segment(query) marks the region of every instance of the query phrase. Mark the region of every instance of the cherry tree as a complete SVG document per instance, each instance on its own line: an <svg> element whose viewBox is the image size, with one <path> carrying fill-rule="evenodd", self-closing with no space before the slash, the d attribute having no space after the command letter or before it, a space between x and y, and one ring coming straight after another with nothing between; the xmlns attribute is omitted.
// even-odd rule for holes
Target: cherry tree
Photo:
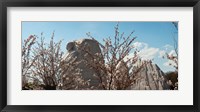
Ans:
<svg viewBox="0 0 200 112"><path fill-rule="evenodd" d="M115 31L114 40L113 40L109 37L103 40L104 43L102 44L96 40L95 39L90 33L87 33L88 37L89 37L96 41L100 47L102 52L100 53L96 53L94 56L90 53L89 49L85 48L81 49L86 52L86 56L84 57L90 57L88 61L84 62L96 71L95 77L99 79L100 85L99 83L99 88L102 89L110 90L112 89L117 90L121 90L130 89L131 85L139 78L137 74L145 63L144 63L140 66L136 66L139 58L137 54L137 52L134 48L133 43L136 38L137 37L133 36L134 31L132 32L127 36L126 37L123 31L123 33L119 33L119 24L117 24L115 28Z"/></svg>
<svg viewBox="0 0 200 112"><path fill-rule="evenodd" d="M34 78L31 75L31 71L29 70L31 70L36 59L36 57L32 57L31 54L31 50L33 45L35 44L36 40L36 36L34 35L30 35L29 37L22 42L22 88L25 89L29 89L25 87L27 86L25 85L27 85L30 78Z"/></svg>
<svg viewBox="0 0 200 112"><path fill-rule="evenodd" d="M42 32L40 39L39 37L35 35L31 35L25 40L24 41L22 48L22 84L24 89L43 89L47 90L64 89L79 89L86 85L90 85L89 84L88 82L83 80L81 75L79 74L80 70L75 66L79 63L75 58L68 62L64 60L63 59L63 53L61 50L61 45L62 41L54 42L54 32L52 35L50 39L49 43L46 43L44 37ZM67 74L71 72L71 71L75 71L75 73L73 74ZM29 83L29 81L31 82L33 83Z"/></svg>

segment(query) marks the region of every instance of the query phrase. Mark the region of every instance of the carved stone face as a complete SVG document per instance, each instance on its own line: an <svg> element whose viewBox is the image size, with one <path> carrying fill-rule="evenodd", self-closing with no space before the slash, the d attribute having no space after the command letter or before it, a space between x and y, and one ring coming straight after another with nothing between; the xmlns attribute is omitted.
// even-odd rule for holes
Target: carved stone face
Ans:
<svg viewBox="0 0 200 112"><path fill-rule="evenodd" d="M81 39L83 40L72 41L74 42L69 42L66 46L67 51L68 51L63 58L63 61L68 62L72 61L75 57L76 59L76 61L79 62L75 67L81 70L79 74L81 74L85 81L90 80L91 86L93 86L98 87L99 81L95 76L93 75L97 73L93 70L92 70L90 66L85 63L87 60L87 63L92 63L91 57L87 55L88 56L84 55L87 53L83 50L86 50L88 47L89 52L93 55L95 55L95 53L101 53L101 50L99 46L96 42L96 41L89 39ZM65 73L66 75L71 74L76 71L70 71Z"/></svg>
<svg viewBox="0 0 200 112"><path fill-rule="evenodd" d="M92 54L98 53L102 52L101 51L98 45L94 40L88 39L83 39L81 40L70 42L66 45L66 49L68 50L68 53L74 52L78 52L82 54L84 51L82 50L88 48Z"/></svg>
<svg viewBox="0 0 200 112"><path fill-rule="evenodd" d="M66 48L68 51L69 52L70 52L74 50L75 50L75 43L73 42L69 42L66 47Z"/></svg>

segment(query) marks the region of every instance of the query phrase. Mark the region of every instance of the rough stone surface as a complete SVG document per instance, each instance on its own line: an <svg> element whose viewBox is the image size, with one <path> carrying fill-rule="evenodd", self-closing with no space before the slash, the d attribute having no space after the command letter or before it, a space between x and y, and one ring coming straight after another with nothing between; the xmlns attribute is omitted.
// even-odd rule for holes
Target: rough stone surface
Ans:
<svg viewBox="0 0 200 112"><path fill-rule="evenodd" d="M87 60L88 63L93 63L89 60L93 60L89 58L92 58L90 57L85 56L86 52L82 49L86 49L87 48L90 53L90 54L95 55L97 53L101 53L100 47L99 46L95 40L87 39L83 39L81 40L76 41L72 42L69 42L66 47L66 49L69 51L64 55L63 60L71 62L70 61L74 58L76 58L76 62L77 61L81 62L77 65L77 67L82 70L81 71L80 73L85 80L91 80L90 82L91 86L97 87L99 83L99 81L95 76L94 78L95 71L88 65L84 62L83 61L83 60Z"/></svg>
<svg viewBox="0 0 200 112"><path fill-rule="evenodd" d="M148 62L148 63L144 65L144 66L137 75L139 77L140 77L136 82L131 88L131 89L138 90L164 90L169 89L169 87L167 83L167 81L165 77L165 75L162 71L157 65L150 62Z"/></svg>
<svg viewBox="0 0 200 112"><path fill-rule="evenodd" d="M88 62L92 64L91 57L85 56L86 52L82 50L86 48L89 49L90 53L90 54L94 55L97 53L101 53L101 50L99 46L95 40L87 39L83 39L81 40L70 42L67 44L66 48L68 52L64 55L63 60L69 62L76 58L77 61L81 61L80 62L76 67L82 70L80 74L82 75L85 80L91 80L90 84L95 87L97 87L93 89L102 89L98 87L99 83L99 81L95 76L94 78L94 74L96 74L94 70L90 68L90 66L85 64L85 63L82 61L86 59ZM129 88L127 89L138 90L164 90L169 89L165 75L159 67L155 64L151 63L147 63L142 68L136 75L136 76L141 78L137 79L135 83ZM122 64L121 64L117 67L119 67L126 70L126 67ZM71 71L70 74L73 74ZM140 64L142 63L141 61Z"/></svg>

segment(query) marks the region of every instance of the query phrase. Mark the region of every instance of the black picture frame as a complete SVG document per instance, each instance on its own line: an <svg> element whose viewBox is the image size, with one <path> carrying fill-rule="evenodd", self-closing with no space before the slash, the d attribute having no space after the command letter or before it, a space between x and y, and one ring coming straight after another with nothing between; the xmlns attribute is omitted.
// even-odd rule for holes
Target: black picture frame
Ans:
<svg viewBox="0 0 200 112"><path fill-rule="evenodd" d="M199 104L200 98L200 87L199 66L200 62L199 58L200 54L200 15L200 0L1 0L0 3L0 110L3 112L19 112L48 111L65 111L72 112L89 111L87 112L98 111L121 112L125 111L126 112L131 112L135 111L142 112L161 112L159 111L166 112L200 112L199 108L200 102ZM193 77L194 75L193 82L193 105L146 105L132 106L128 105L124 106L120 105L110 105L108 106L104 105L100 105L96 106L86 105L58 106L54 105L55 106L41 105L28 106L20 105L7 105L7 7L75 7L80 7L193 7L193 35L194 33L193 40L193 53L194 51L193 58Z"/></svg>

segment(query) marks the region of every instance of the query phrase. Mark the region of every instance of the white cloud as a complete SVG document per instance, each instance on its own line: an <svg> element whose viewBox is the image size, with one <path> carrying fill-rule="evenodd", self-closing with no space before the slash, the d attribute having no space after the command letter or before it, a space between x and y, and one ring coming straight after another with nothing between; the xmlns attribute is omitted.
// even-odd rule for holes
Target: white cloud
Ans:
<svg viewBox="0 0 200 112"><path fill-rule="evenodd" d="M154 58L158 55L159 51L159 48L149 47L150 46L146 43L140 42L136 42L132 45L134 45L135 49L139 50L138 54L142 59L149 60ZM130 57L134 54L130 54L130 56L128 57Z"/></svg>
<svg viewBox="0 0 200 112"><path fill-rule="evenodd" d="M172 46L168 44L167 44L164 46L162 46L166 49L161 49L153 47L150 47L147 43L141 42L137 42L133 43L134 48L138 50L139 51L138 54L142 59L147 60L153 59L159 57L157 58L162 58L164 55L165 57L167 52L169 55L173 55L171 54L175 55L175 51L173 50L173 46ZM167 66L169 66L170 62L173 66L174 62L170 60L168 60L162 65ZM131 53L130 54L130 55L126 57L130 57L129 58L133 56L135 54Z"/></svg>
<svg viewBox="0 0 200 112"><path fill-rule="evenodd" d="M134 48L139 49L140 49L145 46L147 46L147 44L142 42L136 42L134 43L133 44Z"/></svg>
<svg viewBox="0 0 200 112"><path fill-rule="evenodd" d="M171 50L169 53L169 55L171 55L175 56L176 55L175 50Z"/></svg>
<svg viewBox="0 0 200 112"><path fill-rule="evenodd" d="M143 49L139 52L139 56L143 59L148 59L146 60L151 59L152 59L156 57L156 56L159 52L159 48L147 47Z"/></svg>
<svg viewBox="0 0 200 112"><path fill-rule="evenodd" d="M169 55L173 54L174 56L175 52L173 48L173 46L172 46L168 44L167 44L164 46L160 48L157 48L149 46L147 43L141 42L135 42L133 45L135 48L136 49L139 51L138 54L143 60L147 60L159 58L163 58L164 55L165 58L163 59L159 59L164 61L159 61L160 65L165 68L165 67L169 69L169 68L173 68L173 64L174 65L176 64L172 61L167 59L166 57L166 53L170 54ZM133 57L134 53L130 53L130 55L126 57L129 58Z"/></svg>
<svg viewBox="0 0 200 112"><path fill-rule="evenodd" d="M163 46L165 51L169 51L173 49L173 46L172 46L168 44L167 44Z"/></svg>
<svg viewBox="0 0 200 112"><path fill-rule="evenodd" d="M166 53L170 55L174 55L175 57L176 54L174 49L173 46L172 46L168 44L164 45L166 46L163 46L164 49L159 51L159 56L157 57L162 58L164 56L166 56Z"/></svg>
<svg viewBox="0 0 200 112"><path fill-rule="evenodd" d="M169 67L176 66L175 62L171 60L167 60L167 62L166 62L162 65Z"/></svg>

